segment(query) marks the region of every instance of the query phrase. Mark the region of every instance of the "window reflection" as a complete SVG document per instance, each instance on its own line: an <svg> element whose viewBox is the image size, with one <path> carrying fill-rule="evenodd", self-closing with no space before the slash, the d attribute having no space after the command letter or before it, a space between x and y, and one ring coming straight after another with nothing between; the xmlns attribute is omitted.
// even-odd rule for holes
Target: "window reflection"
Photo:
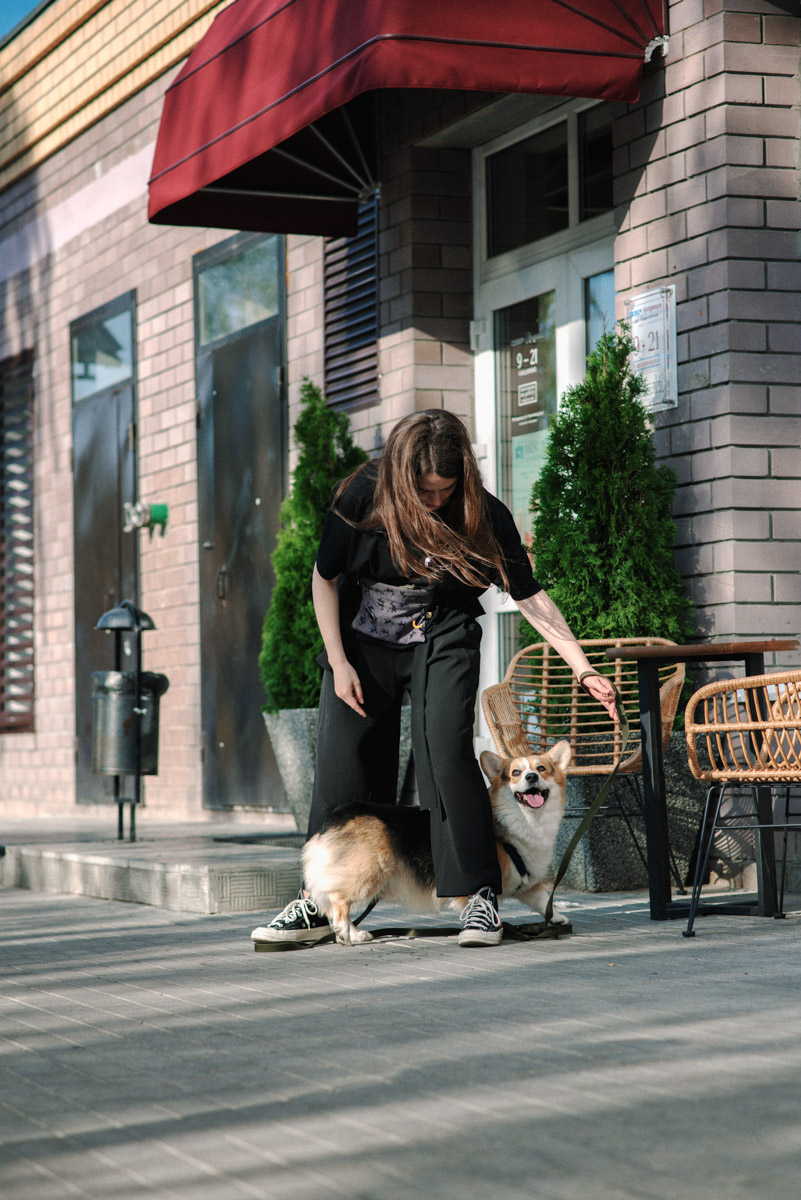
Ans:
<svg viewBox="0 0 801 1200"><path fill-rule="evenodd" d="M556 380L555 293L550 291L496 312L496 342L499 377L500 453L504 499L512 512L517 526L527 544L531 542L532 522L530 511L531 490L543 467L550 419L557 407Z"/></svg>
<svg viewBox="0 0 801 1200"><path fill-rule="evenodd" d="M199 336L201 345L226 337L261 321L276 316L279 310L278 247L277 238L269 238L198 272L198 302Z"/></svg>
<svg viewBox="0 0 801 1200"><path fill-rule="evenodd" d="M615 303L614 270L610 270L585 279L585 307L586 353L590 353L604 332L613 330L615 326Z"/></svg>
<svg viewBox="0 0 801 1200"><path fill-rule="evenodd" d="M71 343L73 401L78 401L98 392L118 385L133 377L133 313L129 307L125 311L94 321L89 321L73 328Z"/></svg>

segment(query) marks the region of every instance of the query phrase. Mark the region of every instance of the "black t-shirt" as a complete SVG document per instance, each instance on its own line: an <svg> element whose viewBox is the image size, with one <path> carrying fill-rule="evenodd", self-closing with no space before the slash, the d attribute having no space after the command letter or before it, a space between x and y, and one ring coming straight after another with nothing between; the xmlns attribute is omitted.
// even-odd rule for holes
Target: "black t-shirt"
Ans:
<svg viewBox="0 0 801 1200"><path fill-rule="evenodd" d="M330 508L326 516L316 561L319 574L326 580L341 576L349 580L363 578L394 585L418 582L400 575L392 561L386 536L380 532L368 532L356 529ZM514 600L524 600L542 589L533 576L531 566L510 512L496 497L485 491L489 519L502 553L509 583L509 593ZM452 574L446 573L435 586L435 602L442 607L452 608L477 617L483 611L478 599L486 588L471 586ZM339 498L336 508L351 520L362 521L371 510L376 482L375 464L368 464ZM488 572L491 583L503 586L498 572Z"/></svg>

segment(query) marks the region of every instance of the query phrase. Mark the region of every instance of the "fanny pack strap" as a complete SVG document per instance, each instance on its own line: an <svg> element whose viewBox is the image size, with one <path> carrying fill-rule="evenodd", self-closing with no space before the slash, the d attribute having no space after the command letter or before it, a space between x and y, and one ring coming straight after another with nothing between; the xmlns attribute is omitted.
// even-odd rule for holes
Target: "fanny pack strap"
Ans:
<svg viewBox="0 0 801 1200"><path fill-rule="evenodd" d="M612 770L603 783L595 799L588 809L562 855L545 911L545 925L549 926L553 915L554 895L556 889L567 871L575 849L609 794L623 758L630 735L630 724L617 688L612 684L615 697L615 704L619 720L621 736L621 748ZM584 674L596 674L596 672L588 672ZM579 682L585 677L582 675Z"/></svg>

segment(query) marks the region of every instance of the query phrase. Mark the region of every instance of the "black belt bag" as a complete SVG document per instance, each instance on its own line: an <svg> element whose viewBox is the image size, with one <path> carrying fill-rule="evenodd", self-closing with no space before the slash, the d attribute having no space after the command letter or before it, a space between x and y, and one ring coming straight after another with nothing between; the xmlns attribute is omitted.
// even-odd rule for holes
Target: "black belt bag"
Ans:
<svg viewBox="0 0 801 1200"><path fill-rule="evenodd" d="M368 580L359 580L362 596L361 605L351 627L358 633L373 639L398 645L413 645L424 641L427 624L433 614L433 588L426 588L411 584L396 586Z"/></svg>

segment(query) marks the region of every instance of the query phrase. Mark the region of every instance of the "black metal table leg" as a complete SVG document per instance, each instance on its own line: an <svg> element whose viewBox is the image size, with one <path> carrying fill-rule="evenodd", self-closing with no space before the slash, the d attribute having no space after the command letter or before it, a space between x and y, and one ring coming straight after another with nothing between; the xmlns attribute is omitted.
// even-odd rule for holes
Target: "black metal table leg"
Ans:
<svg viewBox="0 0 801 1200"><path fill-rule="evenodd" d="M643 660L638 663L638 687L639 691L643 765L643 794L651 920L667 920L671 893L668 847L669 845L662 745L662 725L659 686L658 663Z"/></svg>
<svg viewBox="0 0 801 1200"><path fill-rule="evenodd" d="M758 886L758 907L760 916L772 917L778 910L777 881L774 837L772 830L758 836L756 862ZM768 825L773 823L772 791L769 786L756 787L756 798L757 818L760 825ZM744 655L745 672L746 676L758 676L764 674L764 655L756 653ZM770 715L763 695L760 691L756 693L761 719L767 720Z"/></svg>

